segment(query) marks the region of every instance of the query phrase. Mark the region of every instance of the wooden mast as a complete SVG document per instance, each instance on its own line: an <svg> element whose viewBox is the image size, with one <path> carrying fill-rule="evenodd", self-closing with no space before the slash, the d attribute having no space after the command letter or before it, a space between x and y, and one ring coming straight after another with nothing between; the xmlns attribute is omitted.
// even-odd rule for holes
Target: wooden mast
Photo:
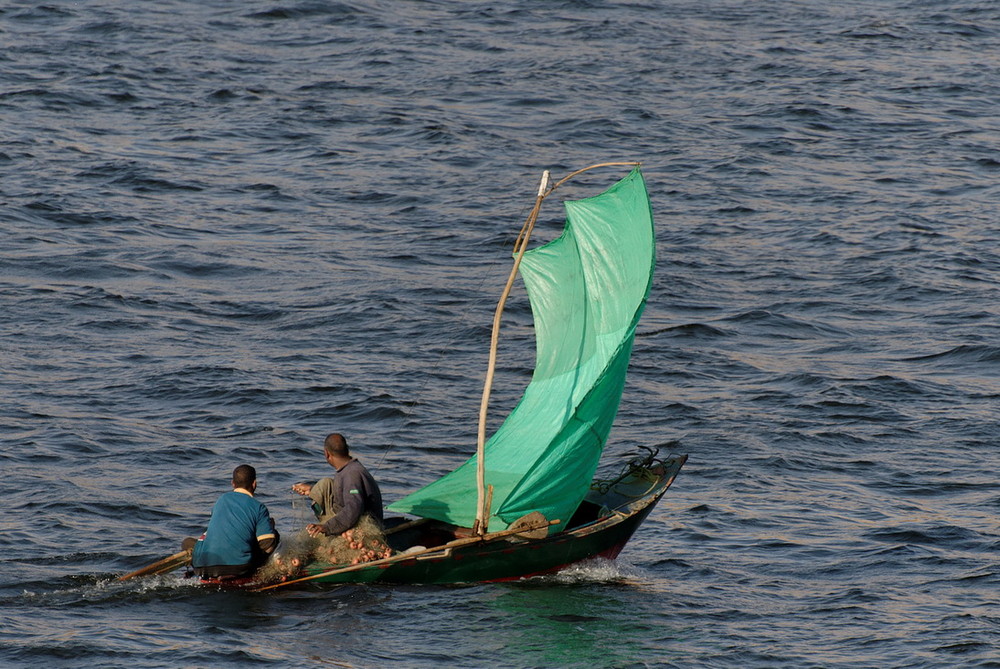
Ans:
<svg viewBox="0 0 1000 669"><path fill-rule="evenodd" d="M488 491L485 481L485 463L484 454L486 438L486 418L496 364L500 325L504 308L510 293L538 216L542 202L546 196L570 179L579 174L599 167L628 165L639 166L639 162L610 162L595 164L571 173L548 189L549 171L543 172L535 203L520 232L514 246L514 263L494 313L488 366L480 408L477 443L477 511L473 532L484 536L487 532L488 521L491 513L492 485Z"/></svg>
<svg viewBox="0 0 1000 669"><path fill-rule="evenodd" d="M549 171L545 170L542 175L535 203L519 234L514 247L515 260L494 313L488 366L480 408L477 443L477 511L474 532L480 535L486 534L490 512L489 504L493 495L488 495L485 482L485 466L484 453L486 438L486 424L487 412L496 365L500 323L505 305L511 291L522 258L527 248L529 240L539 213L541 204L546 195L549 179Z"/></svg>

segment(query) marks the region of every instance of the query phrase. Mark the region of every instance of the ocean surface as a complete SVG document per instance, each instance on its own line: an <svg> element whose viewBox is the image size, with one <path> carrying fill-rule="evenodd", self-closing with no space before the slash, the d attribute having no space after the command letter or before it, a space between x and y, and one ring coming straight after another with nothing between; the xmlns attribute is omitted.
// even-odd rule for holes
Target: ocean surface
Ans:
<svg viewBox="0 0 1000 669"><path fill-rule="evenodd" d="M1000 667L1000 5L982 0L602 1L310 0L0 1L0 667L50 667ZM200 533L235 464L253 463L261 474L259 493L288 537L309 519L290 484L328 474L320 443L329 431L343 432L392 502L461 463L473 451L492 314L509 267L510 248L546 168L557 178L594 162L641 160L656 214L659 264L607 458L610 470L642 444L691 456L674 485L616 562L593 562L550 577L503 585L308 588L257 594L206 591L179 574L119 584L113 578L177 551L182 537ZM497 426L530 378L534 351L529 309L519 288L506 315L490 425ZM557 192L568 199L594 195L628 171L607 168ZM554 196L541 213L538 243L560 234L563 213Z"/></svg>

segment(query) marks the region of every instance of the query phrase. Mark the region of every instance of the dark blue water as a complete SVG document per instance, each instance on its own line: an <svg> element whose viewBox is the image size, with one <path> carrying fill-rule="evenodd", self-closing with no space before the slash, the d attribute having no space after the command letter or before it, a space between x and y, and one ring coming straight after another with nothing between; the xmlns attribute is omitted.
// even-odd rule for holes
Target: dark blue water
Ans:
<svg viewBox="0 0 1000 669"><path fill-rule="evenodd" d="M734 2L175 1L4 1L0 5L0 660L3 666L698 667L1000 667L1000 218L1000 7L980 0ZM305 522L289 485L326 473L319 442L330 430L344 432L392 501L462 462L472 450L492 312L506 274L511 244L545 168L555 175L606 160L642 160L657 217L660 262L609 454L616 457L644 443L691 455L675 485L616 563L597 563L551 578L510 585L276 591L266 595L203 592L177 576L117 585L113 577L176 551L181 537L200 532L235 463L250 462L262 472L260 495L287 534ZM519 293L506 320L491 425L515 402L533 366L530 314ZM624 173L592 175L564 196L589 196ZM561 211L548 203L538 232L542 241L559 233Z"/></svg>

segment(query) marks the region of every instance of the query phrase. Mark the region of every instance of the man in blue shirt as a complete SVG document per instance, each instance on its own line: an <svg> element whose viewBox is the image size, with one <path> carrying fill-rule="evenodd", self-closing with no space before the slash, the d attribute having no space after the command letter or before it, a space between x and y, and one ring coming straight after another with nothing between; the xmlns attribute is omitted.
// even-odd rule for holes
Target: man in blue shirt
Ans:
<svg viewBox="0 0 1000 669"><path fill-rule="evenodd" d="M280 541L280 537L266 507L253 496L257 486L256 471L251 465L240 465L234 470L232 480L233 491L223 494L216 502L205 534L195 542L191 539L185 541L182 547L187 548L193 543L192 565L196 573L203 578L237 578L249 576L265 563Z"/></svg>
<svg viewBox="0 0 1000 669"><path fill-rule="evenodd" d="M334 433L327 436L324 442L325 460L338 472L334 478L324 478L314 484L300 483L293 485L293 491L311 498L320 523L308 525L306 529L311 536L316 537L322 534L336 536L354 527L364 514L370 514L380 526L383 520L382 498L379 487L373 477L361 463L351 456L346 440L342 435Z"/></svg>

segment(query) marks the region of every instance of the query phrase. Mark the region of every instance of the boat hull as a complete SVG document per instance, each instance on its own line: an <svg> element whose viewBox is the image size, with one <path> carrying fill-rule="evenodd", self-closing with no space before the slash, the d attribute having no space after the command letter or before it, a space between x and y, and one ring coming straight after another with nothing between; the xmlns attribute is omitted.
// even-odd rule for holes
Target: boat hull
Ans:
<svg viewBox="0 0 1000 669"><path fill-rule="evenodd" d="M508 581L556 572L570 565L597 557L614 560L663 495L688 456L674 456L654 466L631 472L629 476L616 482L606 491L593 493L585 503L596 508L595 519L569 524L568 528L540 539L527 539L517 535L509 535L469 543L451 542L413 556L399 555L387 560L344 568L322 562L308 563L294 580L320 584L351 583L437 584Z"/></svg>

